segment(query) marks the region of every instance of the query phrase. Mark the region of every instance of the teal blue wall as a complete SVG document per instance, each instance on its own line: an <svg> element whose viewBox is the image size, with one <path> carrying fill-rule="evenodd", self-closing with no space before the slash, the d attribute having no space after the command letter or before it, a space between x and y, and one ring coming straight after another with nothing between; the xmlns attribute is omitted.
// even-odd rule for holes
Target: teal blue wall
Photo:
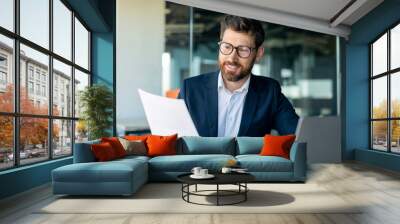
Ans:
<svg viewBox="0 0 400 224"><path fill-rule="evenodd" d="M92 33L92 63L93 83L100 83L104 84L112 89L113 87L113 71L114 67L113 60L114 59L113 52L113 33Z"/></svg>
<svg viewBox="0 0 400 224"><path fill-rule="evenodd" d="M343 159L348 160L354 159L386 168L396 170L400 169L400 157L393 155L385 155L387 154L369 150L369 62L369 51L368 44L394 24L400 21L400 0L385 0L385 1L357 22L352 27L350 38L346 46L346 70L345 117L346 121L345 130L345 145L343 155Z"/></svg>
<svg viewBox="0 0 400 224"><path fill-rule="evenodd" d="M51 181L51 171L56 168L62 166L72 163L72 157L57 160L49 161L43 163L26 166L10 170L0 172L0 186L1 184L0 193L0 199L11 196L13 195L47 183Z"/></svg>

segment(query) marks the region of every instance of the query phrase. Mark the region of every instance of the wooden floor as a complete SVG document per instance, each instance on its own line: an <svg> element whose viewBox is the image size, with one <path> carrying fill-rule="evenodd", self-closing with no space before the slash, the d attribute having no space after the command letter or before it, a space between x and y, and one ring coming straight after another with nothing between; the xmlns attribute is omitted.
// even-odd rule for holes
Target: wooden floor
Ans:
<svg viewBox="0 0 400 224"><path fill-rule="evenodd" d="M150 214L34 214L35 209L53 200L49 184L30 191L0 202L0 223L27 223L31 224L70 223L78 223L133 224L155 224L159 223L166 224L195 223L202 224L214 224L227 223L231 224L276 223L302 223L306 224L321 223L359 223L400 224L400 174L387 171L357 163L344 163L340 164L325 164L311 165L309 173L308 182L318 184L333 192L350 203L354 201L366 204L361 213L353 214Z"/></svg>

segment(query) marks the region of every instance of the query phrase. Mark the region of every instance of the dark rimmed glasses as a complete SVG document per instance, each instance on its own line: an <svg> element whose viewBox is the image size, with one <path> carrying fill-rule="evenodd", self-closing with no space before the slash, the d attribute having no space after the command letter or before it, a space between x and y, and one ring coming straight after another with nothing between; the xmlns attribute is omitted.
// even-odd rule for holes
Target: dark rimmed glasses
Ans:
<svg viewBox="0 0 400 224"><path fill-rule="evenodd" d="M238 56L242 58L248 58L251 54L256 48L252 48L247 46L240 46L234 47L232 44L220 41L221 42L218 42L219 47L219 51L224 55L230 55L233 51L235 49Z"/></svg>

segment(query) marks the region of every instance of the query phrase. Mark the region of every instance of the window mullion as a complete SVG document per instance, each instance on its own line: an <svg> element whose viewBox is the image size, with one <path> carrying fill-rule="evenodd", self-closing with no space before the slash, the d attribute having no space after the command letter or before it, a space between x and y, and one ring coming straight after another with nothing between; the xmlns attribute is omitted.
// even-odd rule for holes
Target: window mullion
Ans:
<svg viewBox="0 0 400 224"><path fill-rule="evenodd" d="M14 113L19 115L20 111L20 104L19 106L20 98L20 42L18 38L15 38L14 41L14 94ZM18 116L14 116L14 136L13 134L14 142L14 166L20 166L20 155L19 151L20 147L20 119ZM18 36L20 32L20 0L14 0L14 30Z"/></svg>

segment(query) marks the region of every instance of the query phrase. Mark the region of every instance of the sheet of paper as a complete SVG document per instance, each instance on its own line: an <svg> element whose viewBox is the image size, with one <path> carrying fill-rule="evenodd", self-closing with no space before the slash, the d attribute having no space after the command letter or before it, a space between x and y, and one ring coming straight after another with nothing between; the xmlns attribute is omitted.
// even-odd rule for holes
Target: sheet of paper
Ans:
<svg viewBox="0 0 400 224"><path fill-rule="evenodd" d="M180 136L199 136L192 119L188 111L184 100L180 99L173 99L152 94L140 89L138 91L141 99L149 126L152 134L157 135L171 135L176 133Z"/></svg>

